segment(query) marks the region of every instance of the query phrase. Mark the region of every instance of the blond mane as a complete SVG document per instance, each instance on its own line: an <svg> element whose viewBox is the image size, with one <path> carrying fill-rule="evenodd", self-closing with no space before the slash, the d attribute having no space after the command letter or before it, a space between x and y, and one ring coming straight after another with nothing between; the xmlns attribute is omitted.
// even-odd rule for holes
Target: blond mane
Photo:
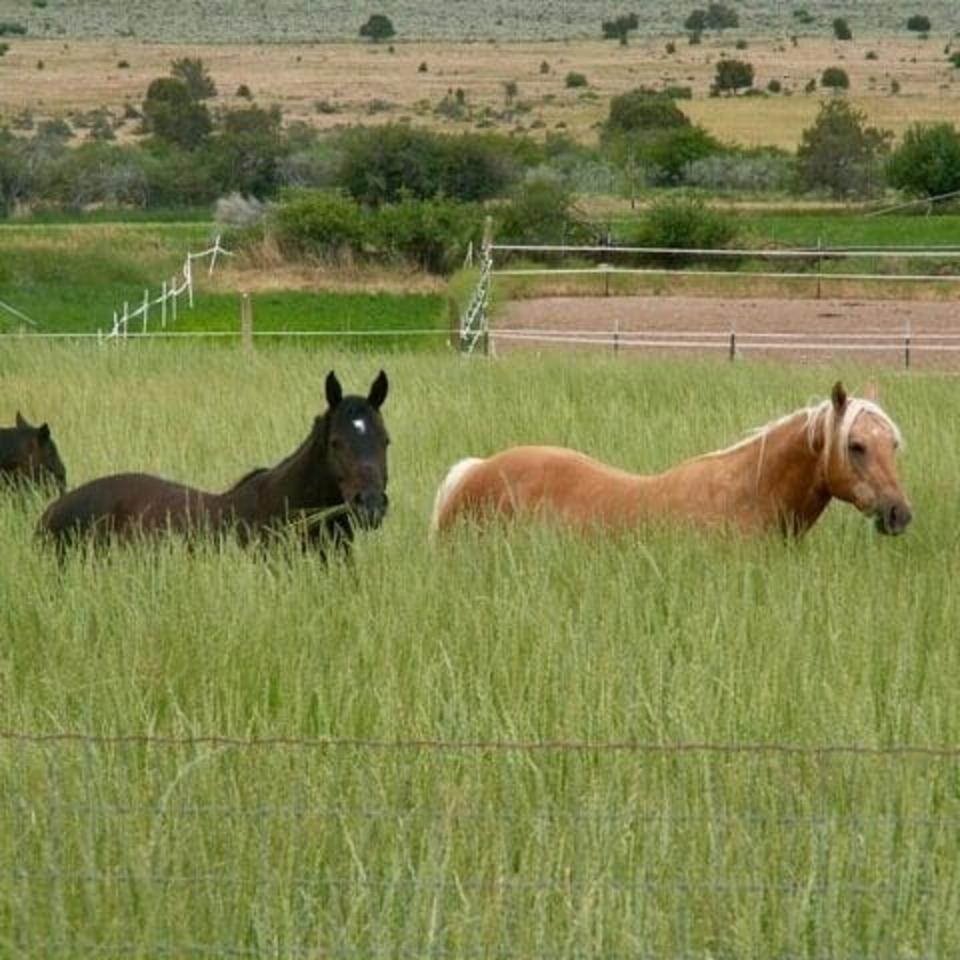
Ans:
<svg viewBox="0 0 960 960"><path fill-rule="evenodd" d="M840 454L844 461L849 459L848 440L854 424L861 414L868 413L873 415L888 427L898 445L902 445L902 435L898 426L886 412L874 401L851 396L847 399L842 416L838 425L836 410L831 399L793 411L751 431L747 437L725 448L702 455L699 459L724 456L756 443L764 444L771 433L797 418L804 417L808 443L811 449L815 449L817 433L821 428L824 441L821 456L824 461L829 459L835 440L839 444Z"/></svg>

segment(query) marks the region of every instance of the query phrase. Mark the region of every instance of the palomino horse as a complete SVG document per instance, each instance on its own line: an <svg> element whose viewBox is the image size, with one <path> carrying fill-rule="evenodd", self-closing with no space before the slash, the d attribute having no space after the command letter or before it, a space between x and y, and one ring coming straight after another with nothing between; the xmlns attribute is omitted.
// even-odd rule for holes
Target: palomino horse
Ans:
<svg viewBox="0 0 960 960"><path fill-rule="evenodd" d="M87 536L99 540L152 532L235 532L242 543L289 524L301 523L307 541L346 544L351 540L353 523L369 529L380 525L388 506L386 451L389 439L379 410L389 391L386 373L380 371L366 397L343 395L341 385L331 370L325 384L328 410L316 417L309 435L293 453L271 469L261 468L251 471L229 490L220 494L208 493L148 474L132 473L107 476L87 482L51 504L41 518L38 531L61 544Z"/></svg>
<svg viewBox="0 0 960 960"><path fill-rule="evenodd" d="M485 459L460 460L449 472L437 492L431 526L434 531L446 530L460 516L535 514L554 517L577 526L624 526L662 518L678 519L709 527L731 525L747 534L775 528L789 534L801 534L815 523L834 496L874 518L878 531L888 534L901 534L911 521L911 509L896 477L895 454L901 439L900 430L873 399L849 397L838 381L828 400L777 419L734 446L694 458L657 475L636 475L606 465L574 450L545 446L513 447Z"/></svg>
<svg viewBox="0 0 960 960"><path fill-rule="evenodd" d="M54 484L61 493L66 489L66 472L48 426L45 422L38 427L31 426L18 411L14 428L0 428L0 480L14 485L37 484Z"/></svg>

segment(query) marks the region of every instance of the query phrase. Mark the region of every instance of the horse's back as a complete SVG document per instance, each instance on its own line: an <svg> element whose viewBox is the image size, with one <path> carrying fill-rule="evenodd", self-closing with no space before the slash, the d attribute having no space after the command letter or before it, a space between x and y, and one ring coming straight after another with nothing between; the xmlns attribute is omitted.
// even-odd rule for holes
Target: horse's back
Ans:
<svg viewBox="0 0 960 960"><path fill-rule="evenodd" d="M555 446L514 446L483 459L463 460L452 468L438 491L432 526L434 530L443 530L464 514L479 517L485 513L506 516L544 510L576 523L619 522L631 505L626 491L635 480L634 476L573 449Z"/></svg>
<svg viewBox="0 0 960 960"><path fill-rule="evenodd" d="M140 473L121 473L94 479L65 494L50 504L40 519L38 527L40 532L60 540L104 534L125 534L137 528L150 529L164 524L178 528L193 506L198 506L203 495L189 487L153 475Z"/></svg>

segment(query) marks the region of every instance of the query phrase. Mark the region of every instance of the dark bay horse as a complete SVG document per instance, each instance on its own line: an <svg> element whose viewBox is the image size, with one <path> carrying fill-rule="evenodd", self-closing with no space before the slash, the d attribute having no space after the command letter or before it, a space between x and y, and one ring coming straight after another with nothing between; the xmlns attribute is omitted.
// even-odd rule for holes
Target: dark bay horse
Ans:
<svg viewBox="0 0 960 960"><path fill-rule="evenodd" d="M101 540L145 533L233 533L245 543L289 525L300 525L307 542L349 544L355 526L372 529L380 525L388 506L386 450L389 440L380 410L388 391L388 379L382 370L374 380L367 396L345 396L333 370L324 383L328 410L316 417L309 435L294 452L272 468L254 469L223 494L208 493L149 474L129 473L107 476L85 483L51 504L40 519L38 532L61 544L83 538Z"/></svg>
<svg viewBox="0 0 960 960"><path fill-rule="evenodd" d="M66 487L66 472L47 422L35 427L29 424L18 411L16 415L15 426L11 428L0 428L0 481L14 485L55 485L62 494Z"/></svg>
<svg viewBox="0 0 960 960"><path fill-rule="evenodd" d="M838 381L829 399L779 418L733 446L695 458L657 475L639 475L616 469L571 449L539 446L513 447L485 459L470 458L453 465L436 493L431 528L435 532L447 529L462 515L477 518L531 514L555 518L578 527L628 526L662 518L680 520L707 527L732 526L747 534L778 528L788 534L801 534L815 523L834 496L873 517L882 534L902 534L912 519L911 509L897 478L895 459L901 431L873 399L849 397Z"/></svg>

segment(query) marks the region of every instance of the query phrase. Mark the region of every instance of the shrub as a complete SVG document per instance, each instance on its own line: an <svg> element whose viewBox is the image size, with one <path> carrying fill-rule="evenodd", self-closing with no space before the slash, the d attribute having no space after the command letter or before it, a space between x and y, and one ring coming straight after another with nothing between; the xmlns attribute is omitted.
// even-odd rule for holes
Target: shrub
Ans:
<svg viewBox="0 0 960 960"><path fill-rule="evenodd" d="M565 86L568 88L582 88L587 86L588 82L586 77L583 73L572 71L567 73L565 80Z"/></svg>
<svg viewBox="0 0 960 960"><path fill-rule="evenodd" d="M774 78L769 81L767 85L767 89L770 93L775 94L779 94L782 90L782 82L778 79Z"/></svg>
<svg viewBox="0 0 960 960"><path fill-rule="evenodd" d="M9 44L4 42L0 42L0 57L4 56L8 52L10 48Z"/></svg>
<svg viewBox="0 0 960 960"><path fill-rule="evenodd" d="M909 16L906 22L906 27L908 30L920 33L929 33L931 29L931 21L928 16L921 14L916 14Z"/></svg>
<svg viewBox="0 0 960 960"><path fill-rule="evenodd" d="M735 59L720 59L716 65L716 74L713 89L718 92L726 92L736 94L737 90L751 87L754 79L754 69L751 63Z"/></svg>
<svg viewBox="0 0 960 960"><path fill-rule="evenodd" d="M463 262L470 240L480 237L484 215L481 208L444 199L416 200L408 199L379 208L372 220L370 231L371 242L387 257L410 263L429 272L441 274L450 272Z"/></svg>
<svg viewBox="0 0 960 960"><path fill-rule="evenodd" d="M144 128L159 139L186 149L194 149L206 141L212 129L212 121L207 107L193 98L186 84L181 80L171 77L163 77L152 81L148 87L146 97L143 103Z"/></svg>
<svg viewBox="0 0 960 960"><path fill-rule="evenodd" d="M399 123L373 128L357 128L346 132L340 139L341 159L337 181L355 200L374 206L385 203L396 203L405 195L421 199L440 196L467 201L483 200L501 193L516 176L517 152L523 146L505 138L468 134L454 137L411 128Z"/></svg>
<svg viewBox="0 0 960 960"><path fill-rule="evenodd" d="M11 35L25 35L27 32L27 27L18 22L8 21L0 21L0 36Z"/></svg>
<svg viewBox="0 0 960 960"><path fill-rule="evenodd" d="M418 67L418 73L428 73L428 66L426 61L422 61Z"/></svg>
<svg viewBox="0 0 960 960"><path fill-rule="evenodd" d="M841 17L837 17L833 21L832 25L835 38L840 41L847 41L852 40L852 32L846 19Z"/></svg>
<svg viewBox="0 0 960 960"><path fill-rule="evenodd" d="M284 192L269 215L270 226L282 251L290 256L317 256L323 258L335 258L348 251L353 252L362 249L367 233L365 219L360 208L352 199L338 192L309 190L292 190Z"/></svg>
<svg viewBox="0 0 960 960"><path fill-rule="evenodd" d="M611 20L602 21L602 34L605 39L618 39L622 46L627 44L629 32L638 29L639 23L638 16L634 13L617 16L617 17Z"/></svg>
<svg viewBox="0 0 960 960"><path fill-rule="evenodd" d="M845 70L835 66L826 68L822 74L820 82L823 87L834 90L844 90L849 88L849 77Z"/></svg>
<svg viewBox="0 0 960 960"><path fill-rule="evenodd" d="M608 116L603 129L603 137L608 138L622 134L639 133L690 126L690 120L671 98L645 88L638 88L611 98Z"/></svg>
<svg viewBox="0 0 960 960"><path fill-rule="evenodd" d="M129 69L130 65L129 61L125 59L122 59L117 62L117 69Z"/></svg>
<svg viewBox="0 0 960 960"><path fill-rule="evenodd" d="M250 101L253 99L253 95L249 86L245 82L238 85L235 95L240 98Z"/></svg>
<svg viewBox="0 0 960 960"><path fill-rule="evenodd" d="M755 193L782 191L787 190L795 174L793 158L787 154L772 150L753 152L730 151L716 154L698 159L687 165L683 172L682 183L688 186L714 191L745 191Z"/></svg>
<svg viewBox="0 0 960 960"><path fill-rule="evenodd" d="M550 65L547 60L543 60L540 64L539 70L540 74L544 75L550 73Z"/></svg>
<svg viewBox="0 0 960 960"><path fill-rule="evenodd" d="M714 249L726 247L738 235L736 219L726 213L708 207L699 199L669 197L655 201L647 211L642 221L637 242L645 246L690 249Z"/></svg>
<svg viewBox="0 0 960 960"><path fill-rule="evenodd" d="M235 228L246 229L257 225L263 222L267 216L269 209L268 205L257 198L244 196L236 191L227 196L219 198L216 202L214 216L215 221L221 225Z"/></svg>
<svg viewBox="0 0 960 960"><path fill-rule="evenodd" d="M665 46L665 51L668 55L672 55L676 53L676 44L672 41L668 41Z"/></svg>
<svg viewBox="0 0 960 960"><path fill-rule="evenodd" d="M637 157L648 169L648 181L656 185L673 185L681 182L686 168L693 162L718 153L722 150L721 144L700 126L688 127L664 131L648 142L641 145L637 151Z"/></svg>
<svg viewBox="0 0 960 960"><path fill-rule="evenodd" d="M384 40L392 38L396 32L392 22L389 17L383 14L373 14L368 19L359 29L359 36L368 38L375 43Z"/></svg>
<svg viewBox="0 0 960 960"><path fill-rule="evenodd" d="M216 95L216 86L201 58L182 57L175 60L171 63L171 76L181 81L186 87L193 99L199 101L210 98Z"/></svg>
<svg viewBox="0 0 960 960"><path fill-rule="evenodd" d="M948 60L954 67L960 69L960 51L956 51L949 55Z"/></svg>
<svg viewBox="0 0 960 960"><path fill-rule="evenodd" d="M960 187L960 133L951 123L915 124L906 130L899 146L892 152L887 164L887 178L891 185L917 196L937 196L957 191Z"/></svg>
<svg viewBox="0 0 960 960"><path fill-rule="evenodd" d="M865 59L868 60L874 61L878 60L878 55L876 51L872 50L868 50L865 54Z"/></svg>
<svg viewBox="0 0 960 960"><path fill-rule="evenodd" d="M573 195L566 186L554 177L540 175L525 181L516 187L511 195L509 203L499 208L496 215L498 236L506 242L522 243L526 242L571 243L585 242L592 239L589 230L575 211Z"/></svg>

